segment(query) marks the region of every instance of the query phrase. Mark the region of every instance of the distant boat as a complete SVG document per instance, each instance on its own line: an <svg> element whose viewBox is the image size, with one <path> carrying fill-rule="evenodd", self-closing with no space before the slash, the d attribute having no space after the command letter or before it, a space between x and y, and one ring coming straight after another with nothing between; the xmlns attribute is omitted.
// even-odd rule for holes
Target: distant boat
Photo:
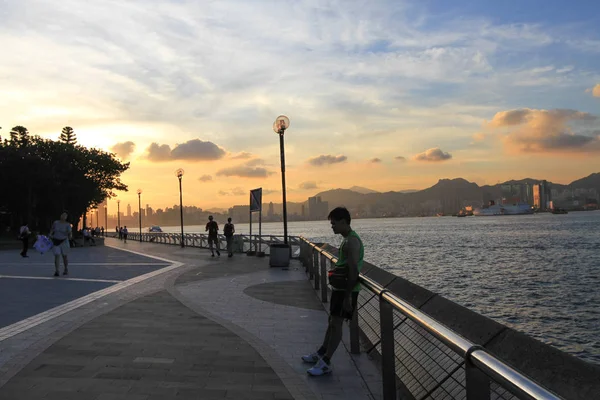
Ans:
<svg viewBox="0 0 600 400"><path fill-rule="evenodd" d="M149 228L149 232L153 233L158 233L163 232L160 226L154 225Z"/></svg>
<svg viewBox="0 0 600 400"><path fill-rule="evenodd" d="M491 202L490 206L486 207L478 208L473 211L473 216L492 216L515 215L526 215L533 214L533 209L529 204L523 203L519 203L510 205L506 204L502 205L497 205L493 203L495 202Z"/></svg>
<svg viewBox="0 0 600 400"><path fill-rule="evenodd" d="M568 214L568 211L564 209L559 208L555 208L550 212L553 214Z"/></svg>

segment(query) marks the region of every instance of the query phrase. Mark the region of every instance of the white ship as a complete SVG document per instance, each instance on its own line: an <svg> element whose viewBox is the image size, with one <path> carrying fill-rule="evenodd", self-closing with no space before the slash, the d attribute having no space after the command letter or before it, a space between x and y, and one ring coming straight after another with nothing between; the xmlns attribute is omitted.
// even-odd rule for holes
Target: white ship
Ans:
<svg viewBox="0 0 600 400"><path fill-rule="evenodd" d="M533 214L533 208L528 204L524 203L497 205L492 201L490 201L490 205L487 207L477 208L473 210L473 216L490 216L513 215L522 215Z"/></svg>

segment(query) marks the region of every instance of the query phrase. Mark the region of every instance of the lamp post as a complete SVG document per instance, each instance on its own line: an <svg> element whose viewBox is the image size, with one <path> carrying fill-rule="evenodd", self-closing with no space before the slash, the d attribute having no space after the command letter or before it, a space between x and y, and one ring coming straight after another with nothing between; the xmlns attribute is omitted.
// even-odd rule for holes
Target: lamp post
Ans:
<svg viewBox="0 0 600 400"><path fill-rule="evenodd" d="M180 168L176 170L176 175L179 181L179 189L180 205L180 209L181 231L181 248L185 247L184 242L184 234L183 215L182 194L182 178L184 174L184 170Z"/></svg>
<svg viewBox="0 0 600 400"><path fill-rule="evenodd" d="M288 245L287 222L287 214L286 193L285 170L284 138L284 133L287 128L289 128L290 123L289 118L281 114L275 121L273 125L273 131L279 135L280 143L281 174L282 178L283 215L284 231L284 244Z"/></svg>
<svg viewBox="0 0 600 400"><path fill-rule="evenodd" d="M105 223L104 230L104 235L106 238L108 231L108 223L107 206L108 201L106 198L104 208Z"/></svg>
<svg viewBox="0 0 600 400"><path fill-rule="evenodd" d="M141 207L141 198L142 190L140 189L137 190L138 198L138 204L139 208L138 212L139 218L139 241L142 242L142 226Z"/></svg>
<svg viewBox="0 0 600 400"><path fill-rule="evenodd" d="M118 199L117 202L118 209L117 218L117 227L119 231L121 226L120 221L120 199ZM118 234L118 231L117 232Z"/></svg>

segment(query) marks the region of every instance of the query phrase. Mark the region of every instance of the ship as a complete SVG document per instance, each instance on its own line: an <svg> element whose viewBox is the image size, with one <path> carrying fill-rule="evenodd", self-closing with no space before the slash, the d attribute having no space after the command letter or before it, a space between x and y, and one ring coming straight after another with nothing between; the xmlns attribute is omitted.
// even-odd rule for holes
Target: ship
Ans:
<svg viewBox="0 0 600 400"><path fill-rule="evenodd" d="M473 212L473 216L492 216L515 215L524 215L533 214L533 210L531 206L525 203L507 204L497 205L494 201L490 201L487 207L476 208Z"/></svg>

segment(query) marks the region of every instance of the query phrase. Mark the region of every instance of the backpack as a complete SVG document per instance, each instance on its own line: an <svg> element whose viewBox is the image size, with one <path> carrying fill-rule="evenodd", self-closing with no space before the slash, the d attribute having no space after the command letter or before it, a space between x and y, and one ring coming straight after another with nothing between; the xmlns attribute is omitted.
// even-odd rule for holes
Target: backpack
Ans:
<svg viewBox="0 0 600 400"><path fill-rule="evenodd" d="M233 224L227 223L224 227L224 235L227 236L232 236L233 234Z"/></svg>

